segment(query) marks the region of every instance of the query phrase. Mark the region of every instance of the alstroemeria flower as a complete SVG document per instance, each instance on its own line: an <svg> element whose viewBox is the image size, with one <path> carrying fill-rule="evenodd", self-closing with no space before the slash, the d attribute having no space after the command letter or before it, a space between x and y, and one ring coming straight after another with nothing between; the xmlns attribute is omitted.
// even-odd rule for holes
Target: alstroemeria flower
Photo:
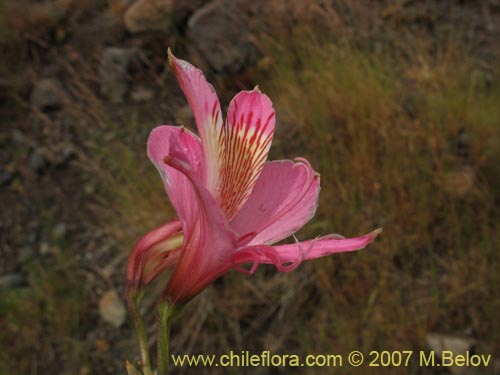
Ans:
<svg viewBox="0 0 500 375"><path fill-rule="evenodd" d="M220 104L214 89L206 80L202 72L187 62L176 58L169 52L170 63L194 115L199 137L183 127L161 125L152 131L148 140L148 156L158 169L178 218L148 233L136 245L129 258L128 275L129 288L145 285L167 268L174 268L164 295L173 305L186 302L223 274L232 269L252 274L260 263L273 264L280 271L292 271L304 260L317 258L339 252L358 250L364 247L376 237L380 230L355 238L345 239L337 235L330 235L307 241L277 246L273 244L292 235L312 218L317 208L321 179L305 159L266 162L275 127L275 112L269 98L257 89L239 92L230 102L225 123L222 117Z"/></svg>

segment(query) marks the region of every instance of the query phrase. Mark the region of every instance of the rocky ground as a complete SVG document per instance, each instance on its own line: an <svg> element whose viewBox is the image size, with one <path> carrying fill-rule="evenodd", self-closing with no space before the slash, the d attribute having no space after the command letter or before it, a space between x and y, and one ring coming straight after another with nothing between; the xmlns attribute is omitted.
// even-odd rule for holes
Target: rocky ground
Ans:
<svg viewBox="0 0 500 375"><path fill-rule="evenodd" d="M93 155L102 147L110 147L116 136L127 145L132 137L137 143L133 152L144 158L145 137L152 127L166 121L192 123L192 116L168 70L165 53L169 45L178 54L218 73L222 82L242 72L247 65L256 63L258 50L240 24L242 18L231 1L139 1L99 1L97 2L51 1L2 3L2 54L4 58L0 83L2 126L0 131L1 237L0 286L6 293L0 309L9 309L8 321L0 322L7 333L1 342L12 349L2 354L1 374L122 374L124 359L136 356L134 335L127 321L123 297L124 267L127 251L107 227L101 213L108 203L98 197L108 194L109 171L104 171ZM115 133L117 128L128 123L133 116L144 125L137 128L141 134ZM141 234L139 229L122 229L128 246ZM105 153L98 157L116 164L115 156ZM256 7L249 2L240 2L246 7Z"/></svg>

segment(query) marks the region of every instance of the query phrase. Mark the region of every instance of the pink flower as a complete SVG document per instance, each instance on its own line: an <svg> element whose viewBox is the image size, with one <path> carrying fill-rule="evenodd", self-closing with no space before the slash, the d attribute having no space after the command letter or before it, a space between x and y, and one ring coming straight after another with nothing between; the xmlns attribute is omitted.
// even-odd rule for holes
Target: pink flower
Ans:
<svg viewBox="0 0 500 375"><path fill-rule="evenodd" d="M345 239L340 236L329 235L312 240L277 246L273 244L292 235L312 218L317 207L321 179L305 159L266 162L274 131L275 113L270 99L257 89L239 92L229 104L227 119L223 121L220 104L217 95L200 70L185 61L178 59L169 51L170 63L193 112L200 137L182 127L161 125L152 131L148 140L148 155L159 171L170 199L179 219L168 223L146 234L136 245L129 258L128 277L129 288L139 287L146 284L167 268L174 268L164 295L172 304L184 303L203 290L206 286L231 269L252 274L260 263L272 264L280 271L292 271L303 261L341 252L361 249L374 240L381 230L376 230L361 237ZM242 267L249 264L250 268Z"/></svg>

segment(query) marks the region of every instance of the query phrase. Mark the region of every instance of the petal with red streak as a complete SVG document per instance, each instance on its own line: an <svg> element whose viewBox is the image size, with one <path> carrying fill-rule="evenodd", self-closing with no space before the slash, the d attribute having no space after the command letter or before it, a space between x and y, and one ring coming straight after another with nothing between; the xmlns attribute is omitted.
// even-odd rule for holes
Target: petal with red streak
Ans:
<svg viewBox="0 0 500 375"><path fill-rule="evenodd" d="M203 180L208 190L215 194L219 180L220 160L221 146L221 135L223 122L219 100L215 91L212 86L207 81L202 71L185 61L177 58L171 53L169 48L168 54L171 66L174 72L192 110L200 136L202 141L204 154L206 162L206 169L203 173Z"/></svg>
<svg viewBox="0 0 500 375"><path fill-rule="evenodd" d="M270 162L266 164L248 200L231 223L235 231L241 235L255 231L256 235L249 244L271 244L279 241L289 236L298 230L312 218L317 208L320 185L319 177L305 160L294 162L287 160Z"/></svg>
<svg viewBox="0 0 500 375"><path fill-rule="evenodd" d="M226 121L223 131L223 142L224 146L221 150L221 162L219 200L228 220L232 219L247 200L254 187L266 161L273 137L275 122L275 113L271 100L257 89L250 91L243 91L237 94L230 103Z"/></svg>

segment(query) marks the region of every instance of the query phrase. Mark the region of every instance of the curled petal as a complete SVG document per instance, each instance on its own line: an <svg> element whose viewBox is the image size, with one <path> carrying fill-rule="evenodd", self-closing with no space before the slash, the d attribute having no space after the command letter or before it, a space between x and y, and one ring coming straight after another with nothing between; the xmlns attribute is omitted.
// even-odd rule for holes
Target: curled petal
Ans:
<svg viewBox="0 0 500 375"><path fill-rule="evenodd" d="M156 250L157 251L154 257L151 258L146 265L143 278L143 283L146 285L156 278L159 274L171 267L175 267L179 261L182 251L182 243L180 246L174 249L161 250L161 248ZM166 251L170 251L167 254ZM182 238L182 232L181 235Z"/></svg>
<svg viewBox="0 0 500 375"><path fill-rule="evenodd" d="M299 266L303 259L300 255L288 265L284 264L287 263L280 255L279 251L277 251L275 247L267 245L253 245L255 246L250 246L237 250L234 254L231 265L233 269L239 272L247 274L253 274L260 263L272 264L281 272L288 272L294 270ZM243 264L251 264L250 269L243 268Z"/></svg>
<svg viewBox="0 0 500 375"><path fill-rule="evenodd" d="M129 288L142 286L147 284L161 272L176 263L182 243L179 239L179 235L182 237L181 224L178 220L174 220L151 231L140 239L134 247L128 259L127 274L127 281Z"/></svg>
<svg viewBox="0 0 500 375"><path fill-rule="evenodd" d="M380 228L369 233L359 237L342 239L335 235L332 236L328 235L312 240L304 241L299 243L304 248L311 248L304 257L305 260L313 259L330 255L335 253L353 251L362 249L375 239L383 230ZM301 251L297 244L288 244L286 245L280 245L275 247L284 262L290 262L296 260Z"/></svg>
<svg viewBox="0 0 500 375"><path fill-rule="evenodd" d="M293 244L276 246L262 245L248 246L236 251L232 260L233 269L243 273L253 274L257 268L259 264L273 264L281 272L288 272L293 270L299 266L303 260L308 260L330 255L335 253L358 250L363 248L375 239L382 230L378 229L361 237L346 239L341 239L336 236L326 236L307 241L297 242ZM252 264L249 269L243 268L242 264Z"/></svg>
<svg viewBox="0 0 500 375"><path fill-rule="evenodd" d="M266 163L262 172L248 200L231 223L236 232L242 234L253 232L258 233L249 244L271 244L279 241L293 234L312 218L317 208L320 185L319 175L314 172L308 162L303 159L297 159L297 162L286 160Z"/></svg>

